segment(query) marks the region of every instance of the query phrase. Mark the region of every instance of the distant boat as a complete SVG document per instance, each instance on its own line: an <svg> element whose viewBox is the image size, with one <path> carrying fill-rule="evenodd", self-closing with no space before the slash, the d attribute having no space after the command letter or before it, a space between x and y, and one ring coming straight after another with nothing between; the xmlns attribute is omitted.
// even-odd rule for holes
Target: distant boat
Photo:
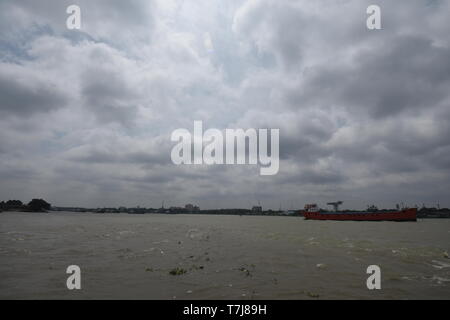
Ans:
<svg viewBox="0 0 450 320"><path fill-rule="evenodd" d="M326 220L349 221L417 221L417 208L409 208L400 210L392 211L378 211L374 210L357 212L341 212L337 211L331 212L325 212L319 211L316 204L309 204L305 206L304 216L305 220Z"/></svg>

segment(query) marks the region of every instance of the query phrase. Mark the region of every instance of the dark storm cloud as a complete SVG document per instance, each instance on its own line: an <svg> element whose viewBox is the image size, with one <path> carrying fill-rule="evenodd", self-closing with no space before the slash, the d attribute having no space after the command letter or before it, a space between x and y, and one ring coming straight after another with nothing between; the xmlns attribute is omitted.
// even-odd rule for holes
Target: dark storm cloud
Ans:
<svg viewBox="0 0 450 320"><path fill-rule="evenodd" d="M117 163L130 164L135 164L148 166L161 165L168 165L172 163L170 157L170 149L168 148L162 152L160 148L157 152L149 150L148 152L144 151L126 151L119 147L118 147L113 150L97 149L92 148L80 154L70 155L66 158L71 161L84 163L107 164L113 164Z"/></svg>
<svg viewBox="0 0 450 320"><path fill-rule="evenodd" d="M64 107L67 102L65 94L59 90L59 88L52 83L47 81L43 78L39 78L32 74L23 71L21 67L12 68L8 65L0 64L0 95L1 99L0 106L0 112L3 117L13 116L28 117L38 113L46 113Z"/></svg>
<svg viewBox="0 0 450 320"><path fill-rule="evenodd" d="M434 46L430 40L420 37L407 36L403 37L396 37L393 44L388 48L374 53L366 52L356 59L356 69L341 75L342 82L334 84L342 90L338 95L342 98L342 102L346 103L355 108L368 108L369 113L376 118L392 116L402 112L420 109L425 111L429 108L438 104L447 97L450 84L450 49Z"/></svg>
<svg viewBox="0 0 450 320"><path fill-rule="evenodd" d="M351 65L323 65L312 68L306 70L300 88L291 90L286 97L293 108L311 105L323 106L338 105L357 112L366 113L375 118L382 118L396 115L402 112L428 110L445 100L448 96L448 87L450 87L450 48L434 46L430 40L422 37L408 36L400 36L393 38L389 38L381 50L365 50L359 53Z"/></svg>
<svg viewBox="0 0 450 320"><path fill-rule="evenodd" d="M145 186L151 184L155 184L161 187L161 184L171 181L174 178L172 176L162 173L153 173L155 174L150 174L138 177L120 177L119 179L134 183L135 183L139 186L140 185Z"/></svg>
<svg viewBox="0 0 450 320"><path fill-rule="evenodd" d="M137 94L127 81L126 75L117 63L117 59L111 52L100 47L95 49L90 53L90 57L94 62L90 69L84 71L81 77L81 94L84 100L85 107L90 111L94 113L100 123L117 122L124 125L132 125L134 120L137 115L137 107L131 103L137 99Z"/></svg>
<svg viewBox="0 0 450 320"><path fill-rule="evenodd" d="M3 166L0 170L0 175L4 181L17 180L19 180L26 181L35 177L38 176L37 171L31 168L23 168L15 167L7 166L9 167Z"/></svg>
<svg viewBox="0 0 450 320"><path fill-rule="evenodd" d="M278 180L279 183L284 183L297 185L299 183L306 185L308 184L319 185L331 185L342 184L348 182L348 178L340 172L326 171L316 172L310 170L294 175L290 175L280 176Z"/></svg>

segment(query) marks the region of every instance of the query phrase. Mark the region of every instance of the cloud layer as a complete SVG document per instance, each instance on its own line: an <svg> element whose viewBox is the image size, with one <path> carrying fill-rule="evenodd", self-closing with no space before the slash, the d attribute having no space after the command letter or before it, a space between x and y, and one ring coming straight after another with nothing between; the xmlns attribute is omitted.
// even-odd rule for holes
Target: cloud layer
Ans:
<svg viewBox="0 0 450 320"><path fill-rule="evenodd" d="M159 206L163 200L169 205L199 204L203 208L250 207L259 201L267 208L301 207L304 203L343 200L348 208L361 208L368 204L392 207L398 202L450 206L450 41L449 2L436 0L376 1L382 11L382 30L371 31L366 28L366 7L374 2L351 0L339 1L219 0L191 1L78 1L82 14L82 30L67 30L65 24L70 1L1 1L0 6L0 127L0 194L2 199L42 197L56 205L105 206ZM259 168L252 166L175 166L170 159L170 133L177 128L193 129L193 120L203 120L204 128L280 128L280 170L277 176L258 176Z"/></svg>

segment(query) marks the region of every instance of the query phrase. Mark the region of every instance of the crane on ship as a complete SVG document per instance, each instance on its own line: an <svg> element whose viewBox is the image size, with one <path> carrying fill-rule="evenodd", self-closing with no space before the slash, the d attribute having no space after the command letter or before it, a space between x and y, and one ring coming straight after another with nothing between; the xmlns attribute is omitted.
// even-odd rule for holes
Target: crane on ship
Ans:
<svg viewBox="0 0 450 320"><path fill-rule="evenodd" d="M327 205L329 205L333 206L335 212L338 212L339 207L342 203L343 205L343 201L337 201L335 202L328 202Z"/></svg>

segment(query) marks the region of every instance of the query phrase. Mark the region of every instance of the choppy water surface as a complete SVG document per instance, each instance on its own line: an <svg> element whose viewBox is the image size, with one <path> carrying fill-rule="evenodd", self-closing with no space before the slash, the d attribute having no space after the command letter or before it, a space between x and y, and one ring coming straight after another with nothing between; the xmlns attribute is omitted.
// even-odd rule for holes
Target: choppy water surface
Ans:
<svg viewBox="0 0 450 320"><path fill-rule="evenodd" d="M206 215L151 215L55 213L12 213L0 213L0 299L78 299L82 298L113 299L369 299L450 299L450 220L420 220L416 223L372 222L306 221L299 217L216 216ZM66 267L73 264L80 266L82 274L82 290L69 291L66 287ZM380 265L382 272L382 290L368 290L366 286L366 267L373 264ZM171 275L170 271L177 267L188 271L181 275Z"/></svg>

